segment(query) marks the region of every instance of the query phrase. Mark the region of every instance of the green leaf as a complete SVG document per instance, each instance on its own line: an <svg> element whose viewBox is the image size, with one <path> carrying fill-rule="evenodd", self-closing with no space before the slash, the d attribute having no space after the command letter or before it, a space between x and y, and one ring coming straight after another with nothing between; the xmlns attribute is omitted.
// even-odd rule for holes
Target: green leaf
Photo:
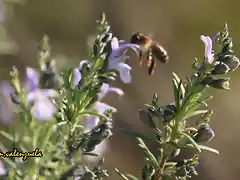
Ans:
<svg viewBox="0 0 240 180"><path fill-rule="evenodd" d="M0 134L6 138L7 139L11 141L12 142L16 141L14 140L15 138L11 135L8 133L4 131L0 131Z"/></svg>
<svg viewBox="0 0 240 180"><path fill-rule="evenodd" d="M178 110L179 110L180 107L179 96L178 84L175 79L172 79L174 92L174 97L177 111Z"/></svg>
<svg viewBox="0 0 240 180"><path fill-rule="evenodd" d="M198 94L194 92L193 92L190 94L183 100L182 105L182 109L183 111L187 111L190 105L192 105L192 101L193 102L198 100L198 95L197 97Z"/></svg>
<svg viewBox="0 0 240 180"><path fill-rule="evenodd" d="M131 180L138 180L138 178L132 175L128 174L125 175Z"/></svg>
<svg viewBox="0 0 240 180"><path fill-rule="evenodd" d="M98 154L90 152L84 152L83 155L92 156L97 156L95 157L100 156Z"/></svg>
<svg viewBox="0 0 240 180"><path fill-rule="evenodd" d="M216 154L219 154L219 151L213 148L208 147L203 145L198 145L198 147L202 150L208 151ZM184 147L193 148L195 147L191 144L187 144L188 145L184 145L186 146Z"/></svg>
<svg viewBox="0 0 240 180"><path fill-rule="evenodd" d="M173 77L177 82L178 83L181 81L179 77L177 76L178 75L173 72L172 75Z"/></svg>
<svg viewBox="0 0 240 180"><path fill-rule="evenodd" d="M97 116L104 119L106 121L110 120L108 117L102 114L96 113L98 112L95 112L91 111L93 112L89 111L83 111L85 112L80 112L77 117L82 116L91 116L89 115Z"/></svg>
<svg viewBox="0 0 240 180"><path fill-rule="evenodd" d="M199 146L190 136L183 132L179 133L181 134L187 138L198 151L201 152L201 148L200 150Z"/></svg>
<svg viewBox="0 0 240 180"><path fill-rule="evenodd" d="M145 153L148 157L149 159L156 169L158 169L159 165L157 160L147 147L141 138L137 138L137 139L139 143L138 145L143 149Z"/></svg>
<svg viewBox="0 0 240 180"><path fill-rule="evenodd" d="M116 173L125 180L130 180L128 178L117 169L115 168Z"/></svg>
<svg viewBox="0 0 240 180"><path fill-rule="evenodd" d="M125 130L123 129L119 131L130 136L134 137L138 137L145 140L152 140L156 141L156 139L154 137L148 136L143 135L137 132L132 131L128 130Z"/></svg>
<svg viewBox="0 0 240 180"><path fill-rule="evenodd" d="M172 73L173 77L177 82L179 86L178 89L181 93L184 99L185 94L185 90L182 80L174 73Z"/></svg>
<svg viewBox="0 0 240 180"><path fill-rule="evenodd" d="M199 148L203 150L212 152L218 154L219 154L219 151L213 148L208 147L203 145L198 145Z"/></svg>
<svg viewBox="0 0 240 180"><path fill-rule="evenodd" d="M3 159L11 168L16 169L17 168L16 163L12 160L8 158L3 158ZM0 148L1 152L5 152L3 153L7 152L8 152L8 151L2 143L0 143Z"/></svg>
<svg viewBox="0 0 240 180"><path fill-rule="evenodd" d="M191 112L186 115L185 118L186 119L187 119L194 116L207 113L209 111L207 110L198 110Z"/></svg>

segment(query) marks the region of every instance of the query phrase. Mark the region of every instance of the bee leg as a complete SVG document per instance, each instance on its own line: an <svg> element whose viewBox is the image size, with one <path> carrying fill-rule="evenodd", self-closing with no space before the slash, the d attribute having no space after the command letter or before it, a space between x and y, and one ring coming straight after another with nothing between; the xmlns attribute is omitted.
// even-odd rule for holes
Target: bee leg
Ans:
<svg viewBox="0 0 240 180"><path fill-rule="evenodd" d="M155 65L156 67L156 62L154 58L152 58L151 61L148 71L148 74L151 75L154 73Z"/></svg>
<svg viewBox="0 0 240 180"><path fill-rule="evenodd" d="M139 51L139 59L138 59L140 67L142 66L142 58L143 56L141 51Z"/></svg>
<svg viewBox="0 0 240 180"><path fill-rule="evenodd" d="M149 68L151 64L152 60L152 55L150 54L149 53L147 57L146 64L147 68Z"/></svg>

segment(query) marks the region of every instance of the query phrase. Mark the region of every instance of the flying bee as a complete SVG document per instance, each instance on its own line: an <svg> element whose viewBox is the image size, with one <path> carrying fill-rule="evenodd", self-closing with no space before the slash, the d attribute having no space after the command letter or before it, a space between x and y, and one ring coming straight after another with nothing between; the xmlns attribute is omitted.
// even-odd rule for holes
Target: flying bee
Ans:
<svg viewBox="0 0 240 180"><path fill-rule="evenodd" d="M143 55L146 55L146 65L148 69L148 74L151 75L154 73L154 69L156 65L156 60L158 60L163 63L165 64L168 63L169 59L167 51L156 41L155 41L150 37L144 35L138 32L136 33L134 33L131 38L130 43L132 43L140 45L139 58L139 63L141 67L142 63Z"/></svg>

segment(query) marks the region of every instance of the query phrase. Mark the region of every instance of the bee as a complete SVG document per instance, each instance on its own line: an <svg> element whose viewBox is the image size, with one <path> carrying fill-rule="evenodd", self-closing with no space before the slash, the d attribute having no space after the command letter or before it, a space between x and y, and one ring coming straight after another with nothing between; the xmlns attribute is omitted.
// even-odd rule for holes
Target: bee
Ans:
<svg viewBox="0 0 240 180"><path fill-rule="evenodd" d="M154 40L150 37L146 36L141 33L137 32L138 33L134 33L131 37L130 43L132 43L140 45L139 58L139 63L141 67L142 63L143 55L146 55L146 65L148 69L148 74L151 75L154 73L154 69L156 66L156 60L158 60L163 63L165 64L168 63L169 59L167 51L156 41Z"/></svg>

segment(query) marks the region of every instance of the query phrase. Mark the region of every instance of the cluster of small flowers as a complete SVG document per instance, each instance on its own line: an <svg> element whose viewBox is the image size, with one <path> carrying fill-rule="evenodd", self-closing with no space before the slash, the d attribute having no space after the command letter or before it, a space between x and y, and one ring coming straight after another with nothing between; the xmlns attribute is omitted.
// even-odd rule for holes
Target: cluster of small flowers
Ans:
<svg viewBox="0 0 240 180"><path fill-rule="evenodd" d="M31 113L33 118L38 121L50 121L57 117L58 109L58 101L61 97L59 91L64 84L64 77L58 74L55 67L56 61L50 58L48 47L44 49L43 47L40 53L40 68L39 72L30 67L26 67L26 81L22 87L21 83L19 81L18 72L15 67L11 73L13 79L10 84L2 84L2 90L5 96L10 97L13 103L17 105L24 104L26 110L28 109ZM105 60L104 60L107 65L107 70L112 71L118 71L121 80L125 83L131 83L132 80L130 70L131 72L131 67L122 61L130 58L121 52L131 47L138 55L139 45L128 43L124 41L119 41L116 37L112 37L110 43L111 51ZM109 105L102 102L102 100L108 93L113 92L119 95L120 97L124 95L124 91L118 88L110 86L109 83L103 82L102 81L97 101L92 105L95 112L103 115L107 111L117 112L117 109ZM87 60L82 60L77 68L74 68L72 73L73 77L73 83L76 89L80 87L85 75L85 70L90 71L92 67L92 63ZM84 128L85 133L89 132L95 128L99 124L100 120L97 115L91 115L86 118ZM104 140L93 148L99 154L103 153L106 149L106 141ZM89 161L97 159L87 156ZM25 94L26 91L26 96L21 96L20 94Z"/></svg>

